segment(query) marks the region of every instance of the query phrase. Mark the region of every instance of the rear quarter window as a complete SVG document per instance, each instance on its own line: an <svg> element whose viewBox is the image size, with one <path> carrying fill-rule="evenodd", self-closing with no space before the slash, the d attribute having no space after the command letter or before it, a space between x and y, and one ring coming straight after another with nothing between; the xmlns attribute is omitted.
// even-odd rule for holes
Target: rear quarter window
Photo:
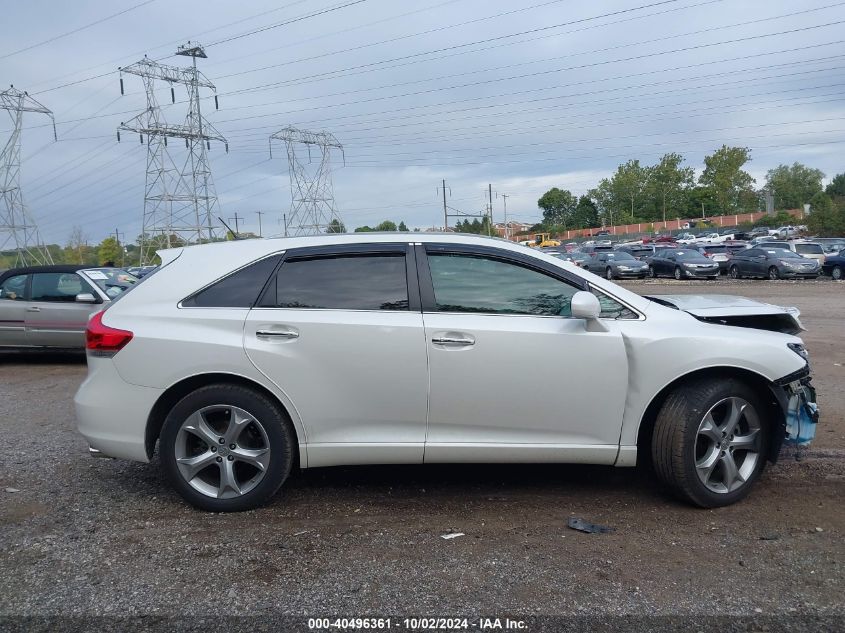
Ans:
<svg viewBox="0 0 845 633"><path fill-rule="evenodd" d="M249 308L253 307L267 282L280 261L282 254L267 257L244 267L215 282L185 299L182 303L182 307L206 307Z"/></svg>

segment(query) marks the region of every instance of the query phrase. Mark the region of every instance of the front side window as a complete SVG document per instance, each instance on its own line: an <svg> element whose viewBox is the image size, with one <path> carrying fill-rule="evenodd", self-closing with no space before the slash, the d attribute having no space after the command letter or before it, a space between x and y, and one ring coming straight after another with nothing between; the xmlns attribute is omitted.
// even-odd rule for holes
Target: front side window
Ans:
<svg viewBox="0 0 845 633"><path fill-rule="evenodd" d="M23 300L24 296L27 274L12 276L5 280L0 287L0 300Z"/></svg>
<svg viewBox="0 0 845 633"><path fill-rule="evenodd" d="M455 254L428 254L437 311L445 312L458 312L500 314L518 314L542 316L570 316L571 297L580 289L572 285L540 272L515 264L483 256Z"/></svg>
<svg viewBox="0 0 845 633"><path fill-rule="evenodd" d="M286 260L278 272L275 288L275 300L269 304L281 308L356 310L409 310L405 255L401 253L387 254L343 255Z"/></svg>
<svg viewBox="0 0 845 633"><path fill-rule="evenodd" d="M32 278L31 301L66 302L74 302L78 294L85 292L90 292L90 288L84 286L81 278L75 273L35 273Z"/></svg>

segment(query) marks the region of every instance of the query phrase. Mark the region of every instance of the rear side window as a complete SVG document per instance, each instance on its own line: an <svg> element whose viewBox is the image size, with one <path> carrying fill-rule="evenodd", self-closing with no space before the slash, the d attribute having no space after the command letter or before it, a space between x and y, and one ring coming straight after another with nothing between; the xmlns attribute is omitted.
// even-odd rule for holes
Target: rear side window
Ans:
<svg viewBox="0 0 845 633"><path fill-rule="evenodd" d="M185 307L209 307L250 308L254 305L267 281L281 259L281 255L275 255L258 261L238 270L186 299L181 303Z"/></svg>
<svg viewBox="0 0 845 633"><path fill-rule="evenodd" d="M823 250L820 244L795 244L795 252L803 255L810 254L823 254Z"/></svg>
<svg viewBox="0 0 845 633"><path fill-rule="evenodd" d="M409 305L405 257L404 253L389 254L343 255L286 260L278 272L275 287L275 297L267 296L262 305L282 308L354 310L409 310Z"/></svg>

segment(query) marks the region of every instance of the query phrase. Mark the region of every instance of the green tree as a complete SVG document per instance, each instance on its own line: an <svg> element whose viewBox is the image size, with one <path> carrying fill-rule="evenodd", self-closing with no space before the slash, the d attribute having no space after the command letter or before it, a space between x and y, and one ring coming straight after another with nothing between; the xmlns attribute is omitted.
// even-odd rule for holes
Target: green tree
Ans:
<svg viewBox="0 0 845 633"><path fill-rule="evenodd" d="M407 226L404 222L405 221L400 221L398 228L398 231L404 232L408 232L409 230Z"/></svg>
<svg viewBox="0 0 845 633"><path fill-rule="evenodd" d="M577 204L577 199L569 190L562 190L555 187L546 192L538 201L538 205L543 211L543 222L548 228L557 227L566 227L574 212Z"/></svg>
<svg viewBox="0 0 845 633"><path fill-rule="evenodd" d="M635 221L635 211L637 203L646 189L650 179L651 172L650 168L641 166L638 160L630 160L619 166L610 181L610 185L613 199L618 201L625 200L626 206L630 205L631 221Z"/></svg>
<svg viewBox="0 0 845 633"><path fill-rule="evenodd" d="M724 145L712 154L704 158L705 168L699 179L699 183L710 190L720 213L727 214L736 212L740 207L743 199L752 189L754 178L741 168L750 161L750 149L742 147L729 147Z"/></svg>
<svg viewBox="0 0 845 633"><path fill-rule="evenodd" d="M678 212L673 215L679 215L684 211L688 190L692 187L694 180L694 170L690 167L681 167L684 157L676 153L668 153L661 158L657 165L651 168L651 177L649 181L649 188L657 207L661 212L663 221L667 221L667 211Z"/></svg>
<svg viewBox="0 0 845 633"><path fill-rule="evenodd" d="M101 242L97 248L97 257L99 265L104 265L110 262L113 265L118 265L122 251L115 237L108 237Z"/></svg>
<svg viewBox="0 0 845 633"><path fill-rule="evenodd" d="M375 231L397 231L397 226L394 222L389 220L385 220L375 227Z"/></svg>
<svg viewBox="0 0 845 633"><path fill-rule="evenodd" d="M825 193L832 198L841 197L845 197L845 173L835 175L825 189Z"/></svg>
<svg viewBox="0 0 845 633"><path fill-rule="evenodd" d="M372 231L376 230L369 226L365 225L365 226L356 227L353 231L357 233L362 232L374 232Z"/></svg>
<svg viewBox="0 0 845 633"><path fill-rule="evenodd" d="M817 193L811 201L811 212L807 219L807 227L811 232L824 237L845 235L845 199L839 198L835 201L824 193Z"/></svg>
<svg viewBox="0 0 845 633"><path fill-rule="evenodd" d="M791 209L800 208L803 204L808 203L817 194L823 192L822 181L825 176L820 170L808 167L795 161L791 166L781 164L767 172L766 183L766 188L774 194L775 208L782 209Z"/></svg>
<svg viewBox="0 0 845 633"><path fill-rule="evenodd" d="M336 219L332 219L327 228L327 233L332 234L339 234L346 233L346 227L339 219L335 218Z"/></svg>
<svg viewBox="0 0 845 633"><path fill-rule="evenodd" d="M572 218L572 224L573 228L590 228L599 226L599 210L597 205L590 197L585 195L579 198L574 212Z"/></svg>

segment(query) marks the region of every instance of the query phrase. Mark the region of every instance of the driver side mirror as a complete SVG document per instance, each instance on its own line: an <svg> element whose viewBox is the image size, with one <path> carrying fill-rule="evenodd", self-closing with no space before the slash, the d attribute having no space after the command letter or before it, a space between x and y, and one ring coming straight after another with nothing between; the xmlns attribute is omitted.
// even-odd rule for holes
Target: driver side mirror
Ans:
<svg viewBox="0 0 845 633"><path fill-rule="evenodd" d="M97 298L93 294L89 293L81 293L76 295L75 301L79 303L97 303Z"/></svg>

